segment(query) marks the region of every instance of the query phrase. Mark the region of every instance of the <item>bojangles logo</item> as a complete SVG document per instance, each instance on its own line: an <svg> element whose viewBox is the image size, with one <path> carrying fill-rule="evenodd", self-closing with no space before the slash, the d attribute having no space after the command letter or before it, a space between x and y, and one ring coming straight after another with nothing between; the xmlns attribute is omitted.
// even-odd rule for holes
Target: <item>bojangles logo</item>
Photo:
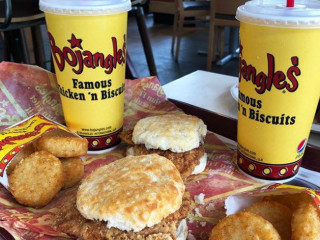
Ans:
<svg viewBox="0 0 320 240"><path fill-rule="evenodd" d="M82 43L82 39L78 38L73 34L71 34L71 38L67 41L70 43L70 47L66 46L61 49L56 45L54 38L49 31L49 37L52 54L57 66L60 71L63 71L65 67L65 64L69 64L72 68L72 71L77 74L81 74L84 68L85 67L94 69L98 67L104 68L106 74L111 74L118 64L123 64L126 60L126 35L124 35L124 42L122 48L118 50L117 38L113 37L111 39L112 46L114 51L106 56L103 53L99 52L92 53L91 51L87 50L83 50Z"/></svg>
<svg viewBox="0 0 320 240"><path fill-rule="evenodd" d="M40 124L39 124L34 127L34 131L27 132L17 136L8 136L1 140L0 141L0 150L3 150L3 147L6 145L11 145L15 144L15 141L22 140L28 138L30 138L34 136L37 136L40 132L43 127L47 125L53 125L49 123L42 123Z"/></svg>
<svg viewBox="0 0 320 240"><path fill-rule="evenodd" d="M271 54L267 52L267 62L268 70L267 74L263 72L257 72L256 68L250 64L248 65L245 59L243 59L242 52L243 47L240 43L240 50L239 65L240 71L239 78L239 82L241 81L241 77L247 81L251 81L256 87L255 89L258 94L263 94L266 90L270 91L274 87L280 90L285 89L290 92L296 91L299 85L298 81L296 77L302 74L298 66L299 64L299 60L297 56L291 57L291 61L292 65L285 72L281 71L275 71L275 57Z"/></svg>

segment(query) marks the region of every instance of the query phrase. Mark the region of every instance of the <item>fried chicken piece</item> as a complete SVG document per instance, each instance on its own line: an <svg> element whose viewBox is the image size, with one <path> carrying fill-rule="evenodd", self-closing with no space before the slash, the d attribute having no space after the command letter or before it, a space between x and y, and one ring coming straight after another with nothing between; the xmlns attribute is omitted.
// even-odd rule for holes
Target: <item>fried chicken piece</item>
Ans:
<svg viewBox="0 0 320 240"><path fill-rule="evenodd" d="M131 153L136 156L140 155L151 154L157 154L161 156L165 157L172 161L177 168L181 175L182 179L184 179L191 175L196 166L200 164L200 158L205 154L204 147L201 145L200 147L193 149L189 151L178 153L168 150L152 149L148 149L142 144L135 145L132 139L133 130L127 130L129 131L124 131L120 133L120 139L131 147L128 148L133 148L133 151L127 151L127 153Z"/></svg>
<svg viewBox="0 0 320 240"><path fill-rule="evenodd" d="M165 240L176 239L176 234L175 234L177 227L181 220L187 217L188 213L191 209L191 199L189 193L185 192L181 206L179 210L171 214L160 222L152 227L148 227L139 232L129 231L131 232L124 231L114 228L107 228L106 222L88 220L83 217L76 208L75 202L75 198L71 201L66 201L66 205L60 211L56 216L55 223L55 229L68 234L72 236L86 240L134 240L138 239L145 240Z"/></svg>
<svg viewBox="0 0 320 240"><path fill-rule="evenodd" d="M196 166L200 164L200 159L204 154L204 147L202 146L199 147L186 152L176 153L168 150L148 149L143 145L135 145L134 148L134 154L137 155L153 154L157 154L166 158L172 161L180 173L182 178L183 179L184 179L191 175Z"/></svg>
<svg viewBox="0 0 320 240"><path fill-rule="evenodd" d="M120 139L125 143L130 145L134 145L134 144L133 140L132 142L133 130L129 130L127 131L122 131L119 135Z"/></svg>

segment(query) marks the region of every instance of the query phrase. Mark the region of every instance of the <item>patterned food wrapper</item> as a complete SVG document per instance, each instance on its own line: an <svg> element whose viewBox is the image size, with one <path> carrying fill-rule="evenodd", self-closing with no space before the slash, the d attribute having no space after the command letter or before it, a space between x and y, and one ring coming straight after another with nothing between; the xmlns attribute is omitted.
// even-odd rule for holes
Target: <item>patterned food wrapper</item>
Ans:
<svg viewBox="0 0 320 240"><path fill-rule="evenodd" d="M50 120L46 118L40 114L36 114L0 132L0 182L7 190L9 186L8 180L8 176L15 166L23 157L27 156L35 151L34 144L39 137L45 134L65 136L74 136L81 137L76 134L66 127L56 122Z"/></svg>
<svg viewBox="0 0 320 240"><path fill-rule="evenodd" d="M41 113L50 119L60 123L64 122L61 104L59 94L57 91L57 84L55 75L47 71L36 66L35 66L5 62L0 62L0 130L8 127L39 112Z"/></svg>
<svg viewBox="0 0 320 240"><path fill-rule="evenodd" d="M226 215L234 214L247 208L256 202L263 200L264 197L269 196L287 196L291 194L295 194L304 193L308 194L313 200L319 211L320 211L320 191L308 188L302 187L283 184L273 184L261 188L246 192L241 193L234 195L232 195L226 198L225 203Z"/></svg>
<svg viewBox="0 0 320 240"><path fill-rule="evenodd" d="M263 187L265 184L248 178L238 171L236 164L236 153L224 144L212 133L208 132L205 141L205 150L208 155L208 163L205 171L200 174L190 176L186 181L186 190L191 193L193 209L188 216L189 239L207 239L213 225L226 215L225 206L225 199L229 196ZM60 191L58 195L46 206L40 209L29 208L19 205L5 188L0 189L0 226L6 229L17 239L30 240L57 239L68 236L53 229L53 217L65 203L77 193L78 184L72 188ZM167 99L156 76L134 80L126 80L124 130L132 129L138 120L148 116L181 111ZM0 75L2 95L4 90L10 93L11 99L16 99L7 108L1 108L12 121L13 116L18 116L19 120L26 115L18 115L22 112L16 111L16 106L21 104L20 109L31 105L32 111L37 111L39 106L21 102L26 101L32 101L29 96L36 93L35 79L44 84L55 82L52 75L43 69L7 63L1 63L0 68ZM126 145L122 143L115 149L106 153L94 155L89 155L84 158L86 176L99 167L107 164L125 156ZM52 114L52 108L41 108L41 113L46 116ZM20 95L20 93L25 91L25 86L30 86L29 91L32 93ZM11 81L15 86L22 89L8 90ZM61 120L62 112L57 111L55 118ZM7 80L6 88L2 88L4 76ZM54 83L51 90L48 84L46 90L50 92L55 90ZM24 83L18 83L21 79ZM1 119L1 123L6 122Z"/></svg>

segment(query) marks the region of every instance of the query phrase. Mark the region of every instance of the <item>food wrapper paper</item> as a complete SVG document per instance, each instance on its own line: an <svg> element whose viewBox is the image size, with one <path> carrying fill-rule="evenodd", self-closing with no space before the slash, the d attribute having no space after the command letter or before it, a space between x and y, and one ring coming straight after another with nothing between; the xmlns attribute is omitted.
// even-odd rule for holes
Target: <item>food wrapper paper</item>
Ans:
<svg viewBox="0 0 320 240"><path fill-rule="evenodd" d="M20 159L29 154L33 152L34 148L34 141L41 136L50 132L51 135L60 134L58 135L73 136L79 136L74 133L69 129L62 125L52 121L46 118L40 114L36 114L0 132L0 182L4 187L8 189L8 170L12 171L15 167L11 165L17 164Z"/></svg>
<svg viewBox="0 0 320 240"><path fill-rule="evenodd" d="M226 215L234 214L245 209L249 207L254 203L258 201L261 201L264 197L269 196L286 196L292 194L306 193L311 196L320 212L320 191L307 188L303 187L289 185L283 184L273 184L255 190L242 193L230 196L225 200Z"/></svg>
<svg viewBox="0 0 320 240"><path fill-rule="evenodd" d="M208 163L204 173L190 176L186 181L186 190L191 193L193 209L190 213L187 220L189 231L188 239L207 239L213 225L226 215L225 204L225 199L229 196L261 188L266 185L243 175L236 167L236 153L219 140L213 133L208 132L205 141L205 150L208 155ZM69 236L53 230L52 223L53 216L67 201L75 196L78 185L72 188L60 191L53 201L46 206L40 209L29 208L19 205L5 188L0 189L0 226L6 229L17 239L31 240L56 239ZM8 90L12 97L5 100L9 102L6 106L0 105L2 112L6 112L5 119L1 119L1 123L9 124L8 119L11 119L10 124L27 116L16 110L18 104L22 110L27 106L31 106L33 113L38 110L39 105L32 105L32 100L28 97L37 93L35 89L37 85L34 79L38 79L42 84L46 85L46 91L55 91L54 76L46 71L39 68L8 63L0 63L1 94L5 96L3 92ZM138 120L147 116L181 111L167 99L156 76L134 80L126 80L124 124L124 130L132 129ZM84 158L86 176L99 167L121 158L125 156L126 145L122 142L117 148L109 152L97 155L89 155ZM10 83L17 87L32 86L27 90L31 93L19 95L25 90L20 89L10 90ZM52 108L45 108L41 108L41 114L48 116L53 114ZM55 117L57 121L62 121L62 112L57 110ZM6 79L6 87L2 89L4 80ZM52 98L58 96L52 93ZM39 98L38 102L44 102ZM23 83L18 83L22 79ZM12 98L16 101L11 102Z"/></svg>
<svg viewBox="0 0 320 240"><path fill-rule="evenodd" d="M27 118L37 113L41 113L50 119L60 123L64 122L61 104L59 94L57 91L57 84L55 75L47 71L36 66L35 66L5 62L0 62L0 130L1 130Z"/></svg>

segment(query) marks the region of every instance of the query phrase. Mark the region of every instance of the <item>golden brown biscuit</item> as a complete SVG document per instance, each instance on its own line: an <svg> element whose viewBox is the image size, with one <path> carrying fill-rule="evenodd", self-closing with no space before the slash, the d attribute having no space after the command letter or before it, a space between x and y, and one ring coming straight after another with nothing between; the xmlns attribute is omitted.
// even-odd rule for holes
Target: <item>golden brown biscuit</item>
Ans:
<svg viewBox="0 0 320 240"><path fill-rule="evenodd" d="M99 168L92 173L83 181L78 190L76 203L79 211L87 219L107 221L107 226L116 228L127 231L133 230L135 232L141 231L144 227L150 227L160 222L166 217L180 208L185 188L184 184L178 171L172 162L165 158L155 154L135 156L130 156L121 159Z"/></svg>
<svg viewBox="0 0 320 240"><path fill-rule="evenodd" d="M248 212L240 212L228 216L222 219L212 230L210 235L209 240L241 240L239 239L248 240L281 240L279 234L272 224L263 218L255 214Z"/></svg>
<svg viewBox="0 0 320 240"><path fill-rule="evenodd" d="M84 174L84 165L81 158L79 157L76 157L72 158L62 158L60 159L62 164L64 175L64 185L63 187L64 189L69 188L73 186L79 182L82 178Z"/></svg>
<svg viewBox="0 0 320 240"><path fill-rule="evenodd" d="M43 136L38 139L37 144L37 149L39 150L43 150L49 152L55 156L58 157L78 157L85 156L87 153L88 147L88 143L86 139L84 138L75 137L55 136Z"/></svg>
<svg viewBox="0 0 320 240"><path fill-rule="evenodd" d="M261 201L255 203L245 210L246 211L253 213L262 217L268 221L273 225L280 235L282 240L290 240L291 238L291 221L292 213L291 209L284 205L274 201Z"/></svg>
<svg viewBox="0 0 320 240"><path fill-rule="evenodd" d="M112 240L135 240L139 239L152 240L176 239L177 224L187 217L192 207L192 201L189 193L185 192L182 200L182 204L178 210L167 217L157 224L149 228L147 227L138 232L130 231L122 231L114 227L108 228L106 223L102 221L92 221L84 218L79 212L76 207L75 200L72 196L68 195L64 201L65 203L54 218L55 228L57 231L66 233L81 239L88 240Z"/></svg>
<svg viewBox="0 0 320 240"><path fill-rule="evenodd" d="M44 151L36 152L21 160L16 166L9 177L9 190L17 201L21 204L32 207L40 207L44 206L52 200L62 187L64 179L62 165L59 159L49 153Z"/></svg>
<svg viewBox="0 0 320 240"><path fill-rule="evenodd" d="M201 119L194 116L180 113L181 114L168 114L149 117L141 119L137 122L134 128L132 136L132 141L136 144L144 144L147 149L152 149L169 150L173 152L183 152L198 148L203 141L205 136L207 132L207 128Z"/></svg>
<svg viewBox="0 0 320 240"><path fill-rule="evenodd" d="M194 116L181 113L172 114L167 114L148 117L140 120L135 125L134 130L130 130L120 133L121 140L131 146L127 148L126 155L131 155L135 156L149 154L154 154L154 153L167 158L173 162L179 171L183 179L184 179L191 175L200 173L205 169L207 162L207 156L204 151L203 143L207 130L206 126L201 119Z"/></svg>

